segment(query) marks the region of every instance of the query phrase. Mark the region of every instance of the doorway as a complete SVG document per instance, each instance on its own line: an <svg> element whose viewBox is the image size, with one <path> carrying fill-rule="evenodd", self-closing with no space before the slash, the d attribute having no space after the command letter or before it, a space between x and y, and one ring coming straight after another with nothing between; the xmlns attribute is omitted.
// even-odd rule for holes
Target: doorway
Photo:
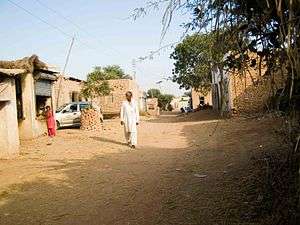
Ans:
<svg viewBox="0 0 300 225"><path fill-rule="evenodd" d="M16 96L17 115L18 121L23 119L24 117L23 113L23 109L22 92L22 84L21 79L22 78L18 77L16 78L15 79Z"/></svg>

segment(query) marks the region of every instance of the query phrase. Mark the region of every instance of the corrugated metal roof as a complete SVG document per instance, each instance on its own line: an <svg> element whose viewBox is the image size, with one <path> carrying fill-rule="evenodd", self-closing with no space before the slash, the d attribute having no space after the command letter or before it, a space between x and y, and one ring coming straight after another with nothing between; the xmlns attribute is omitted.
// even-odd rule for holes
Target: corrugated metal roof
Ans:
<svg viewBox="0 0 300 225"><path fill-rule="evenodd" d="M54 74L50 74L42 72L41 72L37 75L38 79L50 80L54 81L57 80L57 76Z"/></svg>

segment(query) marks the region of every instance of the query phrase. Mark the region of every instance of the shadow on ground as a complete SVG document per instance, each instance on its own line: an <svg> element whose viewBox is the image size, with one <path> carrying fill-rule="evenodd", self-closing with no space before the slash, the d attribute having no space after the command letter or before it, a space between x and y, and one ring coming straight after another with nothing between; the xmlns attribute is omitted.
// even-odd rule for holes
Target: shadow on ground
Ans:
<svg viewBox="0 0 300 225"><path fill-rule="evenodd" d="M111 139L102 137L89 137L97 141L99 141L100 146L102 141L103 144L103 142L106 143L110 143L119 145L123 146L127 146L128 145L124 142L122 142L115 140Z"/></svg>
<svg viewBox="0 0 300 225"><path fill-rule="evenodd" d="M8 189L0 194L0 225L42 224L83 225L87 224L116 225L132 224L136 225L171 224L203 225L226 224L262 224L256 216L255 211L250 208L254 206L249 203L253 196L257 196L257 192L250 181L255 174L249 172L251 168L251 155L261 141L269 142L270 138L267 125L261 124L259 133L248 121L237 121L232 124L222 123L217 131L209 138L209 134L214 128L209 124L186 125L182 127L184 138L193 145L186 148L176 149L165 147L157 148L143 148L138 151L130 151L125 154L116 154L101 156L96 156L88 160L57 161L58 165L45 167L45 174L31 182L13 185ZM108 138L91 137L100 143L105 142L121 145L124 143ZM167 123L167 117L160 120L151 120L147 126L156 126L160 123ZM173 117L169 115L169 123L173 121ZM235 134L239 134L239 138L234 138ZM251 199L248 195L252 190Z"/></svg>
<svg viewBox="0 0 300 225"><path fill-rule="evenodd" d="M209 121L216 120L220 119L220 117L217 112L216 112L212 110L202 110L202 111L185 114L178 112L162 112L162 114L158 118L151 120L150 121L150 122L157 123L173 123L190 122Z"/></svg>

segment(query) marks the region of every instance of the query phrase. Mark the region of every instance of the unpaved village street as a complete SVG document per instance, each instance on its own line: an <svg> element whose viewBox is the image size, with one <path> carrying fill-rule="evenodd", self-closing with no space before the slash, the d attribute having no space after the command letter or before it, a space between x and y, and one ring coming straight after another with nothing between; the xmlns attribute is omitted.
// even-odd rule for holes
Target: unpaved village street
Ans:
<svg viewBox="0 0 300 225"><path fill-rule="evenodd" d="M105 121L103 132L99 133L82 131L78 129L61 129L51 145L47 145L47 137L22 142L21 156L16 159L0 161L0 225L7 225L145 225L159 224L170 225L184 224L188 225L261 224L253 207L260 204L259 189L253 187L257 177L255 159L262 157L262 152L280 145L279 141L270 130L277 125L270 119L238 119L220 120L209 110L185 117L174 114L166 114L157 119L146 119L141 122L139 129L139 147L135 150L130 150L124 143L123 131L118 119Z"/></svg>

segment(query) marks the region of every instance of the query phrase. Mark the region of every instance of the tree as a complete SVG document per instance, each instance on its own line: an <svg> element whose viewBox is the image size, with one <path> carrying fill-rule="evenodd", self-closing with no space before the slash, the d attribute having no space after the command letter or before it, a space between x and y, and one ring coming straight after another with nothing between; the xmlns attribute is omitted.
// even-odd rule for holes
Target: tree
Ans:
<svg viewBox="0 0 300 225"><path fill-rule="evenodd" d="M230 45L229 45L224 48L216 48L217 37L216 33L211 32L206 34L198 34L198 33L188 36L180 43L176 46L173 52L170 56L171 59L175 60L172 80L180 85L181 88L185 88L187 90L192 88L204 94L207 94L211 87L211 77L212 68L217 65L220 66L221 63L225 54L228 50Z"/></svg>
<svg viewBox="0 0 300 225"><path fill-rule="evenodd" d="M92 72L87 75L87 80L82 89L81 93L84 97L89 98L92 100L98 96L109 95L110 91L112 90L109 85L108 80L117 79L131 79L130 75L126 75L122 68L118 65L109 65L104 67L96 66Z"/></svg>
<svg viewBox="0 0 300 225"><path fill-rule="evenodd" d="M173 95L167 94L162 94L159 98L159 107L164 110L167 110L168 105L169 105L174 97Z"/></svg>
<svg viewBox="0 0 300 225"><path fill-rule="evenodd" d="M279 166L281 172L285 170L282 168L289 167L283 176L291 178L286 182L281 182L277 186L277 181L281 179L278 170L272 172L276 174L273 179L266 182L273 185L267 189L275 191L268 195L277 198L271 205L278 208L272 209L268 212L271 216L270 224L299 224L300 210L299 155L297 150L299 147L299 134L300 102L299 98L300 70L300 0L294 0L181 0L155 0L150 2L145 8L135 9L136 15L144 15L149 8L157 8L162 4L166 4L166 9L163 18L163 28L162 37L170 25L175 10L187 10L193 14L192 20L185 24L186 30L195 30L199 32L211 33L212 32L216 34L215 48L223 52L228 45L234 44L235 47L231 49L229 57L216 65L220 69L220 74L221 82L220 91L222 95L224 77L222 72L225 65L231 68L243 69L243 64L248 53L253 52L261 57L258 61L252 63L260 65L263 59L267 67L266 75L275 77L285 75L287 76L286 83L283 94L288 98L288 109L287 120L289 124L288 133L291 147L286 159L282 159L283 164ZM186 82L193 85L185 76L179 76L178 80L184 87ZM224 102L224 98L221 97L221 108L223 108ZM272 215L270 211L274 210L277 215ZM174 73L177 75L181 73Z"/></svg>
<svg viewBox="0 0 300 225"><path fill-rule="evenodd" d="M130 75L125 74L124 70L118 65L109 65L102 68L103 67L98 66L94 68L94 72L97 71L99 77L101 74L101 79L105 80L120 79L132 79Z"/></svg>
<svg viewBox="0 0 300 225"><path fill-rule="evenodd" d="M169 58L175 60L172 80L180 85L180 88L184 88L187 90L191 88L194 88L198 90L205 91L209 90L211 83L211 69L212 57L211 55L212 39L209 35L201 34L203 35L194 34L193 36L188 36L180 43L176 46L174 51Z"/></svg>
<svg viewBox="0 0 300 225"><path fill-rule="evenodd" d="M103 72L106 74L108 79L125 79L131 77L128 75L126 75L122 68L118 65L111 65L107 66L103 68Z"/></svg>
<svg viewBox="0 0 300 225"><path fill-rule="evenodd" d="M288 76L285 90L289 100L289 108L293 109L300 106L297 100L297 88L300 78L300 35L300 0L198 0L153 0L144 7L136 8L132 16L135 19L140 16L146 15L147 11L161 7L165 7L165 11L162 20L163 27L162 38L164 37L171 23L175 11L184 10L190 12L192 16L190 21L184 24L187 32L193 30L202 33L214 33L216 41L213 48L223 53L229 44L232 48L230 60L218 63L217 66L221 72L220 76L222 82L223 76L222 72L224 65L228 64L229 66L239 68L247 52L254 52L261 56L266 62L268 69L267 74L276 76L277 70L285 70L287 66ZM177 78L184 88L185 76L181 77ZM208 43L207 48L212 47ZM188 79L186 83L191 83ZM257 63L261 63L260 59ZM277 76L281 76L278 72Z"/></svg>
<svg viewBox="0 0 300 225"><path fill-rule="evenodd" d="M161 109L165 110L170 103L174 97L173 95L167 94L162 94L160 90L158 89L149 89L147 92L147 96L151 98L157 98L158 100L158 105Z"/></svg>
<svg viewBox="0 0 300 225"><path fill-rule="evenodd" d="M94 71L88 74L87 76L87 80L84 85L81 91L81 94L86 98L92 99L90 100L93 101L93 99L99 96L107 95L110 93L111 89L108 82L107 81L108 76L106 72L105 74L99 67L95 67Z"/></svg>
<svg viewBox="0 0 300 225"><path fill-rule="evenodd" d="M158 89L149 89L147 92L147 96L149 96L151 98L159 98L162 94L160 90Z"/></svg>

